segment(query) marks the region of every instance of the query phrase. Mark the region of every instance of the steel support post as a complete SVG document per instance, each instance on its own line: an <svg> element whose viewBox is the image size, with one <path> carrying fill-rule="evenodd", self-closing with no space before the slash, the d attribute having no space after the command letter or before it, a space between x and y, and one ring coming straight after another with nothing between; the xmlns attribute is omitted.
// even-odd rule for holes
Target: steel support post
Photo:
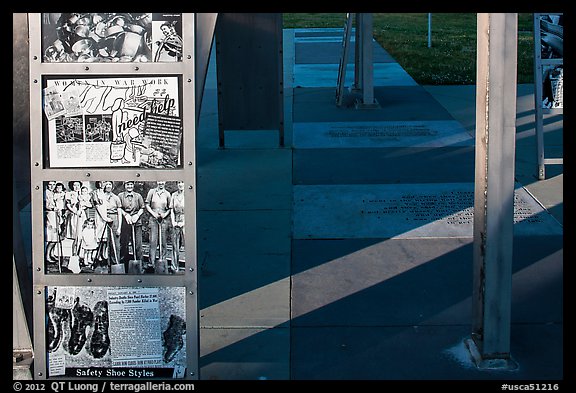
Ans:
<svg viewBox="0 0 576 393"><path fill-rule="evenodd" d="M378 107L378 103L374 100L374 82L373 49L372 41L373 39L373 13L362 13L360 14L359 22L356 28L360 30L360 42L356 41L356 50L360 52L360 66L358 70L361 74L359 78L362 96L360 101L356 103L357 108L374 108Z"/></svg>
<svg viewBox="0 0 576 393"><path fill-rule="evenodd" d="M543 181L546 177L545 170L543 123L542 94L542 72L541 45L534 45L534 62L535 106L535 127L537 152L538 174L538 179ZM534 42L539 42L541 35L539 18L539 14L535 14L534 17L536 21L534 24Z"/></svg>
<svg viewBox="0 0 576 393"><path fill-rule="evenodd" d="M354 64L354 84L351 90L354 93L360 93L362 84L362 76L361 72L362 68L362 61L363 59L361 55L362 51L362 45L361 32L362 30L358 27L361 25L362 17L363 13L355 13L355 41Z"/></svg>
<svg viewBox="0 0 576 393"><path fill-rule="evenodd" d="M430 48L431 48L432 44L432 14L430 13L428 13L428 26L427 43L427 47Z"/></svg>
<svg viewBox="0 0 576 393"><path fill-rule="evenodd" d="M473 309L472 338L465 341L479 368L513 369L517 366L510 354L511 304L514 200L515 137L516 127L517 13L479 13L477 19L477 71L475 176L473 246Z"/></svg>

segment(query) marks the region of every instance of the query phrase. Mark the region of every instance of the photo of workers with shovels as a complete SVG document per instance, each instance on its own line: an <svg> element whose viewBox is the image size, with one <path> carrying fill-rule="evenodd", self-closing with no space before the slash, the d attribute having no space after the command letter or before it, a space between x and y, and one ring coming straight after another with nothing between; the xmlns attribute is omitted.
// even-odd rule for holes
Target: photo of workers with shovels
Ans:
<svg viewBox="0 0 576 393"><path fill-rule="evenodd" d="M46 274L182 274L185 263L185 246L184 205L185 187L183 181L137 181L129 179L124 181L51 180L45 182L44 200L45 228L45 258ZM65 207L67 190L63 184L73 184L81 190L78 196L79 211L82 210L83 224L76 228L76 236L67 236L65 231L70 220L78 215Z"/></svg>

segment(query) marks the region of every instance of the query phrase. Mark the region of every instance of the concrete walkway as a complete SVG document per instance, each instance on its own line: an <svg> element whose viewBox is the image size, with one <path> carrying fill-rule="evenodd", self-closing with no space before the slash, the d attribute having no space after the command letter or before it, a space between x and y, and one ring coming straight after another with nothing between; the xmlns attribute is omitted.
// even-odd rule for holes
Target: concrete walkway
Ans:
<svg viewBox="0 0 576 393"><path fill-rule="evenodd" d="M544 380L563 378L563 289L562 166L547 168L549 179L537 181L532 85L518 86L517 205L514 250L511 354L521 367L515 371L480 371L474 366L462 342L471 333L472 251L470 196L474 180L474 86L418 86L383 48L374 42L376 97L382 108L369 111L335 107L334 99L341 29L284 30L286 148L277 147L277 133L269 131L226 132L226 149L218 149L217 106L214 62L210 68L197 137L198 161L198 243L201 316L201 380L259 379L330 380ZM562 118L550 117L545 120L548 147L562 154Z"/></svg>
<svg viewBox="0 0 576 393"><path fill-rule="evenodd" d="M218 149L218 123L215 61L211 61L197 136L198 246L201 366L201 380L555 380L563 378L563 166L547 166L547 180L538 181L534 129L533 85L518 85L516 173L518 203L524 213L518 215L514 243L511 354L521 367L513 372L481 371L476 369L462 343L471 333L472 249L469 196L474 177L475 86L419 86L384 49L374 42L376 97L382 108L368 111L334 107L335 85L342 29L284 30L285 148L278 148L278 133L269 131L227 132L225 149ZM562 156L563 116L545 115L547 156ZM25 252L30 256L31 240L29 204L20 211ZM28 183L15 178L14 186L23 193L30 192ZM348 86L354 70L348 69Z"/></svg>

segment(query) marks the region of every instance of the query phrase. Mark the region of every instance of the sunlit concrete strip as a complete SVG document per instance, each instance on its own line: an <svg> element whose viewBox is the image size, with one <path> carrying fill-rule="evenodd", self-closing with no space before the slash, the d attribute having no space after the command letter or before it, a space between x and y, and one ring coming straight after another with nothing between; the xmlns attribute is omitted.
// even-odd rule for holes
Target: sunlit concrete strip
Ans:
<svg viewBox="0 0 576 393"><path fill-rule="evenodd" d="M559 249L541 258L537 261L513 273L512 280L512 304L513 314L512 323L562 323L563 319L563 249ZM538 243L546 242L547 238L541 238Z"/></svg>
<svg viewBox="0 0 576 393"><path fill-rule="evenodd" d="M290 314L290 300L288 295L290 291L290 282L289 273L285 272L286 278L274 280L278 275L261 268L248 270L245 274L241 269L231 267L234 271L234 275L216 272L222 277L205 277L204 280L212 280L216 283L211 285L213 287L218 284L221 289L216 295L209 294L205 295L219 299L218 294L223 293L225 300L204 308L200 311L200 326L210 328L268 328L279 326L288 321ZM290 256L264 256L239 258L244 264L249 265L250 261L242 261L248 259L255 259L259 261L269 260L273 266L288 266ZM259 275L264 277L255 283L265 281L267 275L273 281L253 290L245 291L243 284L236 281L244 279L244 281L254 280L250 275ZM240 293L235 296L230 296L235 293ZM220 256L220 260L226 257ZM228 282L228 288L224 287Z"/></svg>
<svg viewBox="0 0 576 393"><path fill-rule="evenodd" d="M474 198L474 183L430 183L426 184L333 185L316 185L294 186L294 206L293 235L295 239L383 238L467 237L473 236ZM531 196L523 188L518 187L515 194L514 230L516 234L534 235L549 234L562 234L562 226Z"/></svg>
<svg viewBox="0 0 576 393"><path fill-rule="evenodd" d="M338 64L294 64L294 87L336 87L338 76ZM374 86L419 86L412 77L397 63L374 63ZM354 63L347 65L346 72L345 86L349 87L353 85L354 81Z"/></svg>
<svg viewBox="0 0 576 393"><path fill-rule="evenodd" d="M454 239L441 246L410 249L401 241L388 240L379 242L297 273L293 275L294 289L292 320L314 312L367 289L408 272L412 269L422 266L462 247L470 245L470 239ZM532 320L521 319L516 322L540 324L557 321L557 317L545 318L533 312L534 299L545 297L550 293L550 286L556 285L562 274L562 251L560 250L536 260L514 274L514 298L520 313L531 316ZM220 336L218 340L205 340L206 344L202 351L202 357L221 350L234 350L237 345L251 346L250 337L266 334L266 326L236 326L202 326L202 334L207 337ZM468 325L471 311L471 298L467 297L431 314L416 315L421 319L397 324L387 324L391 326L445 326ZM204 309L201 314L218 309L232 309L232 305L244 303L252 299L260 298L273 287L285 280L281 279L270 284L257 288ZM390 316L402 310L389 308L384 311ZM278 320L277 328L282 328L289 318ZM357 321L347 320L340 324L353 324ZM555 311L561 319L561 305Z"/></svg>
<svg viewBox="0 0 576 393"><path fill-rule="evenodd" d="M294 123L294 147L299 149L314 148L380 148L403 147L446 147L473 146L474 140L466 130L457 121L451 120L429 121L370 121L348 122L318 122Z"/></svg>
<svg viewBox="0 0 576 393"><path fill-rule="evenodd" d="M280 326L289 320L289 309L290 311L289 299L286 295L290 292L290 278L288 277L262 286L250 291L245 292L214 305L202 309L200 313L200 326L214 328L268 328Z"/></svg>
<svg viewBox="0 0 576 393"><path fill-rule="evenodd" d="M411 248L403 241L382 241L297 273L293 274L291 279L287 277L245 292L200 310L202 333L207 334L217 334L207 332L214 330L231 331L224 342L216 342L205 340L211 346L203 348L203 356L225 348L249 337L253 334L259 334L261 329L284 327L289 320L299 317L407 272L414 268L425 264L470 243L468 239L454 239L440 246ZM277 316L270 318L271 313L269 309L261 313L255 307L264 305L281 292L286 293L286 286L290 286L290 280L295 287L292 291L292 315L288 313L288 308L272 311ZM389 310L391 314L403 310ZM283 302L275 302L278 306ZM241 329L248 329L242 333Z"/></svg>
<svg viewBox="0 0 576 393"><path fill-rule="evenodd" d="M546 252L533 258L527 265L515 271L512 277L512 307L514 311L513 324L541 324L562 323L563 317L563 249L550 252ZM463 324L468 325L471 319L472 300L470 296L432 315L427 316L419 324L424 325ZM540 238L525 238L519 246L528 249L526 242L533 246L546 247L546 243L550 243L550 238L542 237ZM524 263L522 256L515 256L515 264ZM556 241L561 244L561 236Z"/></svg>
<svg viewBox="0 0 576 393"><path fill-rule="evenodd" d="M409 325L419 323L434 306L431 301L416 301L406 294L408 307L399 306L405 301L397 298L403 291L420 292L415 298L420 299L423 286L417 273L406 278L411 284L395 287L401 284L389 282L393 289L380 288L375 290L381 295L389 290L395 293L394 297L387 297L376 301L372 295L369 301L353 301L353 295L360 295L360 299L368 300L359 293L377 285L402 276L414 269L446 256L471 243L469 239L448 239L442 242L434 240L422 240L390 239L377 242L292 275L292 310L293 326L340 325ZM333 307L320 316L316 317L307 315L327 307ZM339 244L323 241L316 247L338 247ZM347 306L335 306L336 302L345 300ZM353 308L359 308L365 311L358 314ZM324 255L320 255L315 258L321 259ZM319 249L316 254L323 254Z"/></svg>
<svg viewBox="0 0 576 393"><path fill-rule="evenodd" d="M206 380L285 380L290 379L290 331L286 328L265 329L259 328L235 328L219 329L201 328L202 342L200 355L201 371L201 379Z"/></svg>

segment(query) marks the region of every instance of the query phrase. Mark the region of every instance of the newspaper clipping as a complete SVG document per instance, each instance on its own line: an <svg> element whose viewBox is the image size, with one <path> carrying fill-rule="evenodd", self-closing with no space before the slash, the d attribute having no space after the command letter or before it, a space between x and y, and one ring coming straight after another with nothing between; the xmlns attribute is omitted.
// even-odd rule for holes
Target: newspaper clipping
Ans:
<svg viewBox="0 0 576 393"><path fill-rule="evenodd" d="M44 91L44 112L46 116L50 166L55 168L72 167L129 167L174 168L179 166L182 140L182 124L179 89L179 78L174 76L157 76L153 77L96 77L77 79L47 79Z"/></svg>
<svg viewBox="0 0 576 393"><path fill-rule="evenodd" d="M184 308L185 287L47 287L46 318L47 365L50 377L62 376L71 377L164 378L181 378L185 377L186 361L186 321Z"/></svg>
<svg viewBox="0 0 576 393"><path fill-rule="evenodd" d="M43 62L171 62L182 61L182 14L148 13L42 13L42 47L44 55Z"/></svg>

